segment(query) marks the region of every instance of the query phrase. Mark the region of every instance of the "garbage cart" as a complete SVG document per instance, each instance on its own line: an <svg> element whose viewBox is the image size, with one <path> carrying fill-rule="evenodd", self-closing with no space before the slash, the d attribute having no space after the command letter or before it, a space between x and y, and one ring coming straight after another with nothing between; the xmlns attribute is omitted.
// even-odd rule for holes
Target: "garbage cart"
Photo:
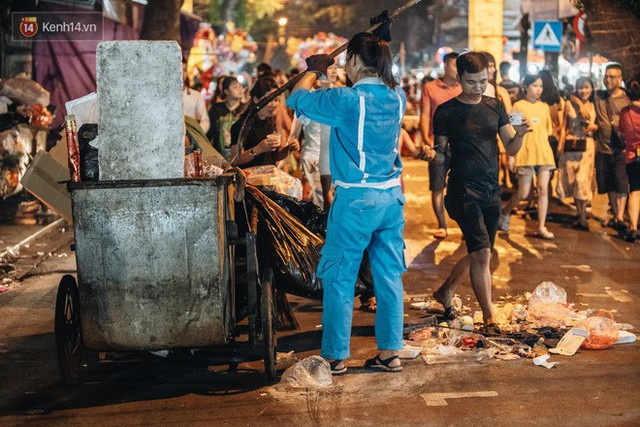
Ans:
<svg viewBox="0 0 640 427"><path fill-rule="evenodd" d="M239 236L232 197L234 175L226 174L209 179L185 179L67 183L72 199L77 276L64 275L58 288L55 311L55 335L60 371L66 383L73 385L80 379L83 350L126 352L183 349L233 350L233 362L264 359L265 373L269 380L275 380L276 347L273 275L270 270L261 271L258 264L255 229L249 224L239 228L247 230ZM234 293L239 289L246 294L246 307L239 311ZM246 315L247 320L238 317Z"/></svg>

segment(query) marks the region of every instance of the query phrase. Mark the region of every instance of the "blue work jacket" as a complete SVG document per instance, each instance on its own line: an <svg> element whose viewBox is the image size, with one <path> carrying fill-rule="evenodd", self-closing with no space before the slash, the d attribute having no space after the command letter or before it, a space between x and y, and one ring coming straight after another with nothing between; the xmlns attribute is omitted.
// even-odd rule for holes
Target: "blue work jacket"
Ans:
<svg viewBox="0 0 640 427"><path fill-rule="evenodd" d="M402 89L398 87L392 90L379 78L365 78L360 80L351 88L345 87L311 91L304 89L295 90L287 100L287 105L299 116L303 116L331 127L330 146L330 168L334 185L348 188L356 187L386 189L400 185L399 177L402 171L402 166L398 145L402 121L406 105L406 98Z"/></svg>

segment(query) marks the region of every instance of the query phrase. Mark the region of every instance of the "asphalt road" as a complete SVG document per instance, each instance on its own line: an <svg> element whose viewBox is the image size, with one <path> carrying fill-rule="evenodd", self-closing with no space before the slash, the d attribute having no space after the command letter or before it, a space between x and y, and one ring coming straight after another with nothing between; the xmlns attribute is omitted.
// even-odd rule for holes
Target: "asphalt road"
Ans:
<svg viewBox="0 0 640 427"><path fill-rule="evenodd" d="M21 287L0 295L0 425L204 425L227 426L470 426L554 425L569 426L640 426L640 343L628 344L601 351L583 350L573 356L551 356L557 367L549 370L533 365L530 359L503 361L493 359L480 363L427 365L420 358L405 362L403 373L369 373L359 368L365 359L375 354L373 331L374 315L355 310L349 374L334 380L334 386L318 391L283 392L264 380L261 363L241 364L236 372L228 370L226 365L213 366L203 357L162 358L146 354L112 356L100 361L97 354L89 354L83 382L72 389L63 385L57 371L53 334L53 312L56 288L63 272L76 269L73 254L62 256L59 248L38 267L36 275L24 280ZM513 218L511 234L498 236L493 264L494 299L533 290L540 282L550 280L563 287L578 309L593 308L614 309L616 320L640 327L640 243L628 244L591 219L591 232L577 232L556 221L548 225L558 238L550 243L530 237L534 222L519 215ZM407 295L431 293L447 276L452 266L466 252L459 233L452 222L450 237L440 242L430 237L435 224L428 195L425 163L409 160L405 163L407 263L410 269L403 278ZM314 301L291 298L301 329L278 334L278 352L294 351L299 359L319 353L321 305ZM594 199L593 215L605 216L605 199ZM566 207L552 205L556 220L564 220L570 212ZM474 306L469 285L459 291L465 304ZM422 313L407 307L408 321L418 321ZM55 239L72 239L68 231Z"/></svg>

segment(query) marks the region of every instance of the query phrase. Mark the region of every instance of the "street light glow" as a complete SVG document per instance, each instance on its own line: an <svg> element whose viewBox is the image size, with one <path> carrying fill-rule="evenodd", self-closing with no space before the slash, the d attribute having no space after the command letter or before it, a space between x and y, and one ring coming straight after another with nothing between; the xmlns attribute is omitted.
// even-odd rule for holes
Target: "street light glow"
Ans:
<svg viewBox="0 0 640 427"><path fill-rule="evenodd" d="M282 17L278 19L278 24L283 27L287 25L288 21L288 18L284 17Z"/></svg>

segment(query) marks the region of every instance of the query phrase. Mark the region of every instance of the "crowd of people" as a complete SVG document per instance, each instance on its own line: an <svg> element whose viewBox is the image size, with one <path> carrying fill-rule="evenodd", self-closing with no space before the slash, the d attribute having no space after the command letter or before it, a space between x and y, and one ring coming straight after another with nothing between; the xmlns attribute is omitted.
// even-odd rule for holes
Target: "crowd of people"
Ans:
<svg viewBox="0 0 640 427"><path fill-rule="evenodd" d="M501 208L499 230L509 232L510 215L524 199L537 208L536 237L552 240L556 237L546 227L550 198L555 195L560 199L571 199L577 213L573 228L589 232L588 213L594 193L608 195L612 219L605 223L629 242L637 241L640 198L638 143L638 78L624 82L620 65L612 63L607 66L601 90L596 90L596 82L588 76L578 77L574 90L560 91L548 69L525 77L520 84L509 79L509 63L503 62L499 68L501 78L498 84L496 61L490 53L483 52L488 61L488 85L483 95L499 99L508 114L522 113L533 127L517 156L507 156L499 137L499 179L502 187L515 192ZM299 73L295 68L288 75L263 63L258 66L256 78L244 85L233 75L219 77L212 102L208 106L198 92L191 88L185 71L184 101L186 114L197 119L213 146L226 158L242 168L270 164L281 166L302 180L306 198L325 210L329 209L333 194L329 162L330 127L304 118L300 121L285 104L290 91L277 98L245 127L249 129L240 146L238 140L248 107ZM417 146L434 144L433 119L438 106L461 94L456 65L457 53L448 53L443 60L443 75L437 79L426 78L417 87L406 77L401 84L407 99L406 113L419 115L419 129L401 132L398 149L405 154L417 154ZM444 200L444 191L449 170L450 153L446 153L443 165L430 164L428 168L432 206L438 225L433 235L440 239L448 237ZM315 89L345 87L347 78L343 68L332 65L326 77L316 82Z"/></svg>
<svg viewBox="0 0 640 427"><path fill-rule="evenodd" d="M402 348L402 294L404 206L401 152L429 162L429 188L438 225L433 237L440 239L448 238L445 210L462 230L468 252L433 296L444 306L446 319L457 317L452 300L456 287L468 276L482 309L485 332L500 333L493 319L489 264L497 230L510 231L510 216L523 200L537 207L536 237L552 241L556 236L545 226L553 193L563 199L572 198L577 213L573 228L589 232L588 211L594 192L608 195L612 217L606 224L630 242L636 241L640 203L640 84L636 77L624 83L620 64L612 63L607 66L601 91L590 77L579 77L572 92L560 92L549 70L526 76L519 84L508 79L508 63L499 64L489 52L448 53L443 59L443 76L425 80L418 91L412 84L403 85L391 74L391 54L386 40L378 34L360 33L348 43L346 68L337 68L326 54L308 57L306 73L291 90L277 97L256 114L250 114L252 107L284 83L288 76L264 63L258 66L255 80L244 86L233 75L218 78L215 95L208 110L190 87L185 74L185 114L197 119L214 147L232 164L241 168L274 164L303 180L305 197L323 210L330 210L326 241L318 271L324 287L322 355L329 361L334 375L346 371L343 360L349 356L349 334L353 304L353 289L362 257L369 256L375 292L361 297L362 308L377 312L376 333L380 354L366 363L369 368L395 372L402 369L396 352ZM418 129L403 129L403 117L407 111L420 117ZM510 198L503 202L500 189L516 187Z"/></svg>

